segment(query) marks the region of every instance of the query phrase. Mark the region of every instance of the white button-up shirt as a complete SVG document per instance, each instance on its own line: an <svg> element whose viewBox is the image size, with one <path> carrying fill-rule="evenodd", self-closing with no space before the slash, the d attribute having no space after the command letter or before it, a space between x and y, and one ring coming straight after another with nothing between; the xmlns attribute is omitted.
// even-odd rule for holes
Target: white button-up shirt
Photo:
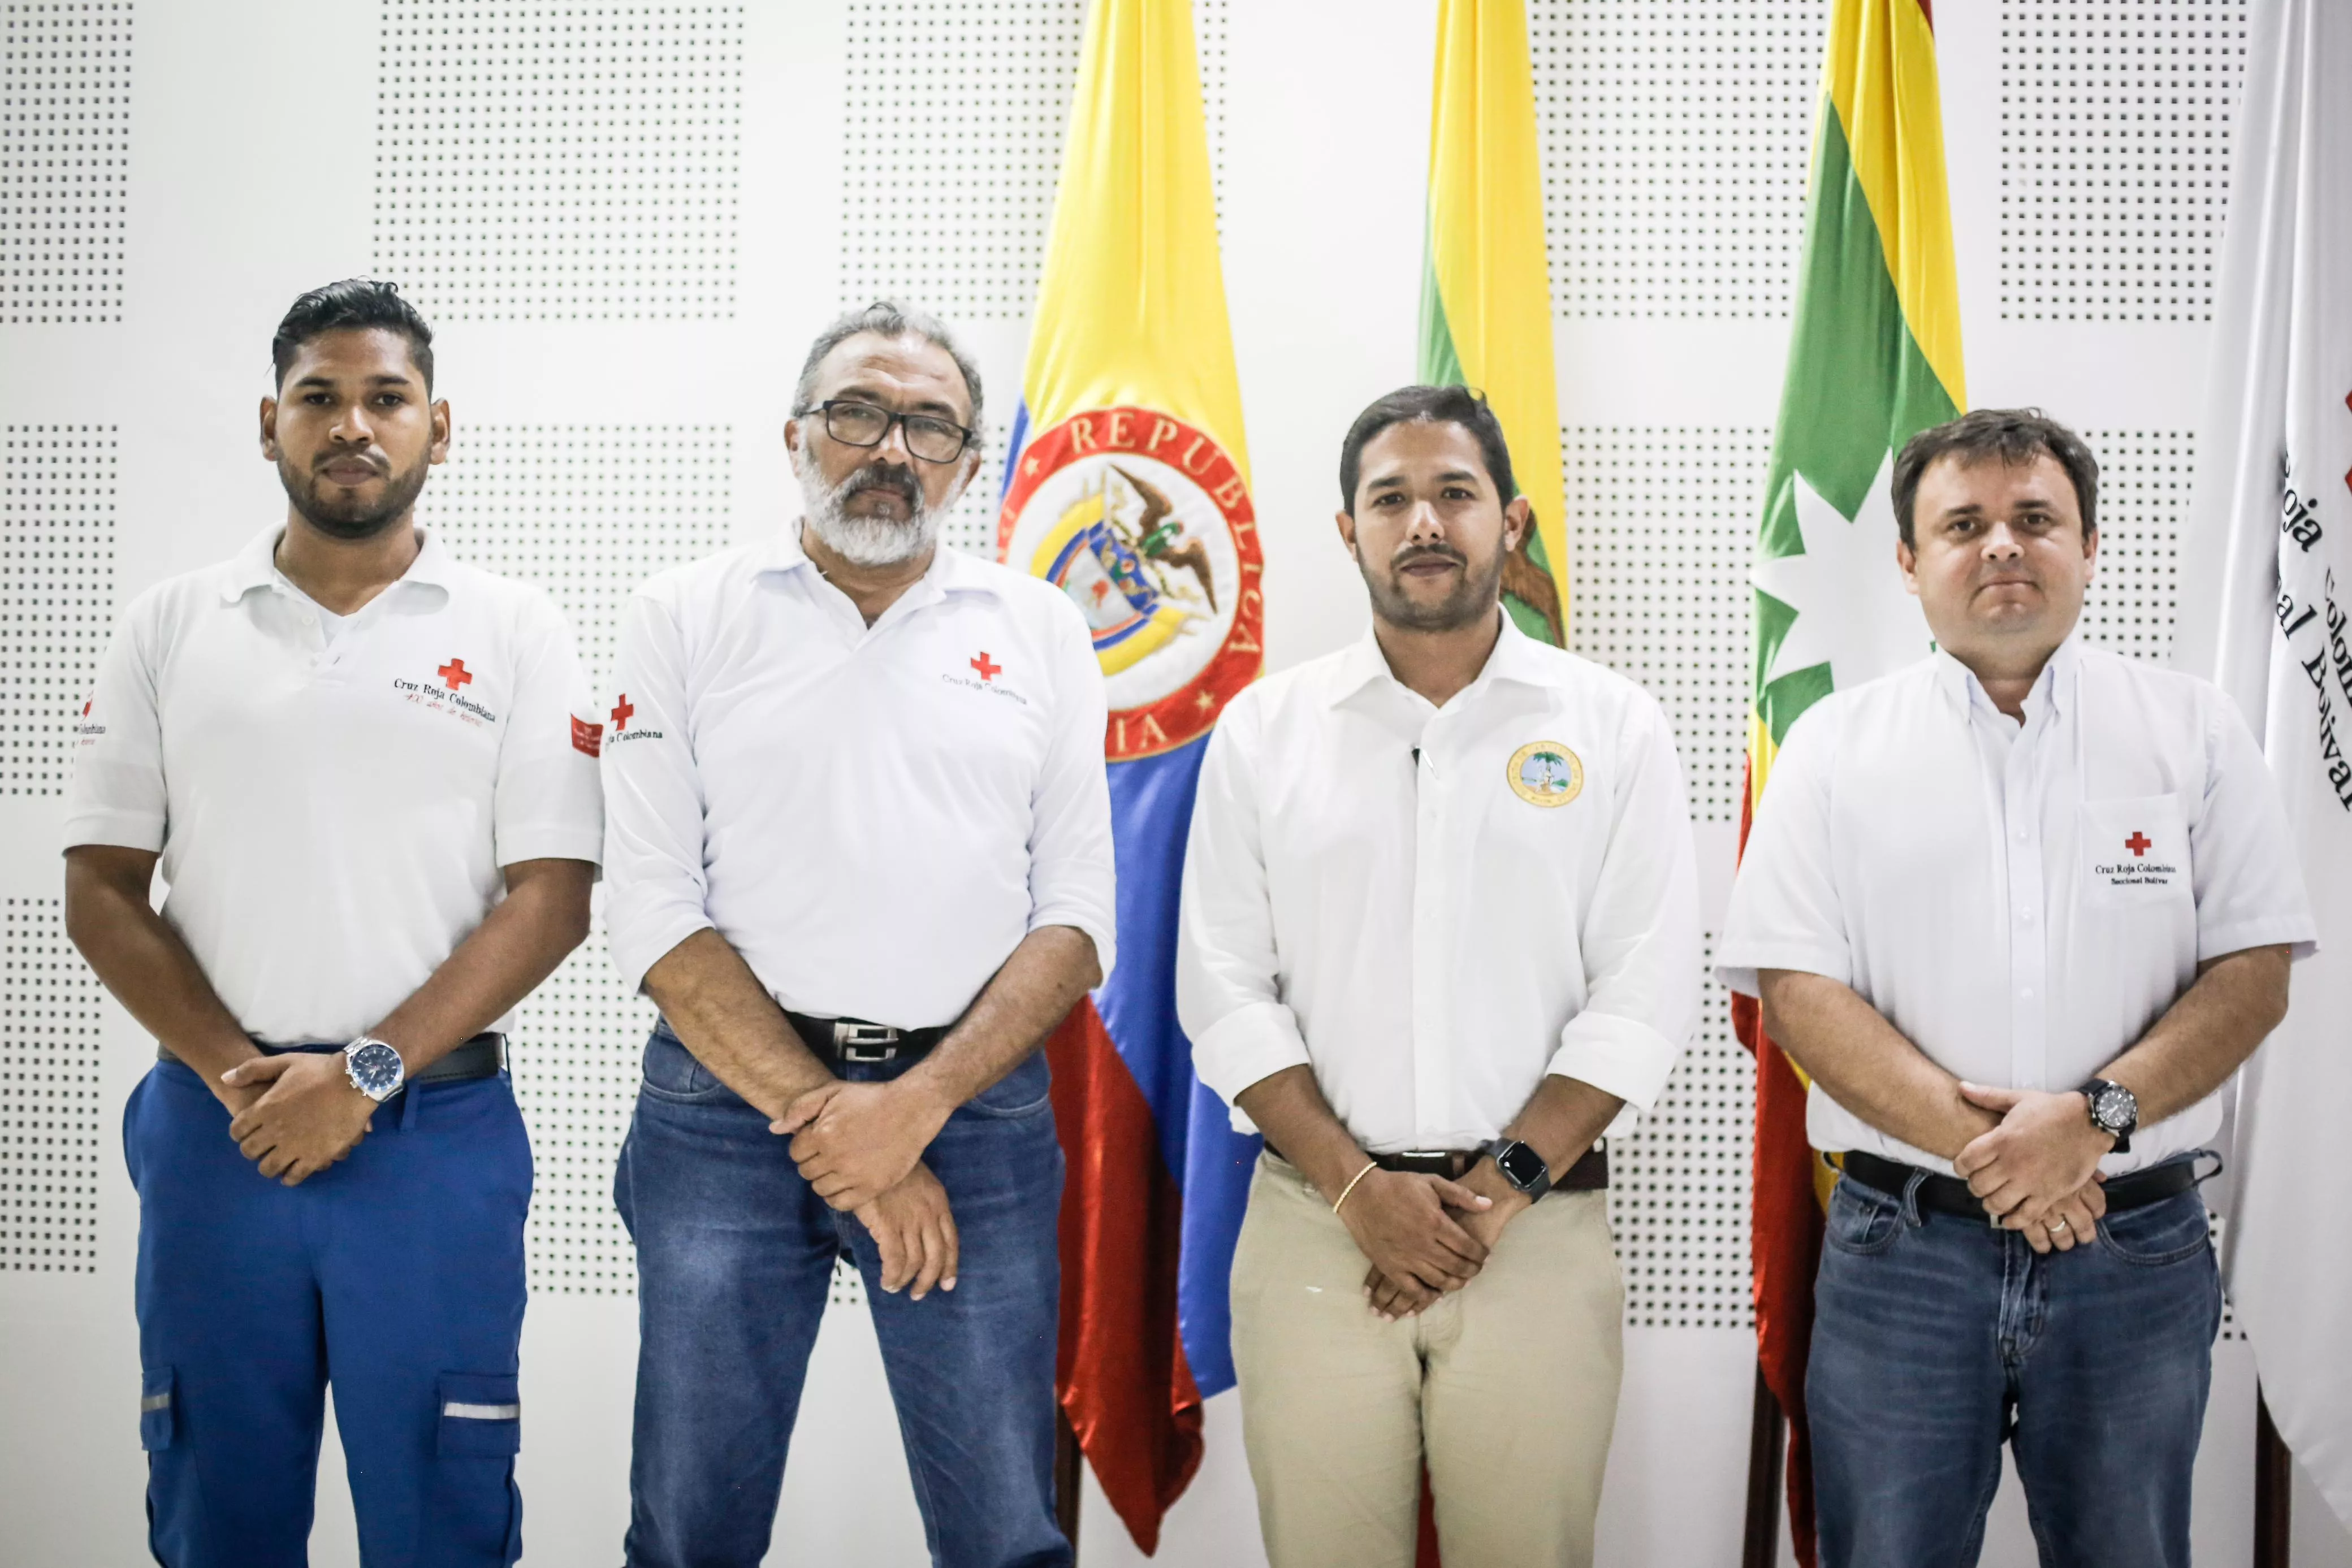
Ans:
<svg viewBox="0 0 2352 1568"><path fill-rule="evenodd" d="M2055 652L2024 703L2022 724L1999 712L1971 673L1946 653L1818 703L1791 727L1774 764L1738 876L1717 965L1724 985L1753 996L1760 967L1815 972L1852 987L1932 1061L1963 1081L2042 1092L2076 1089L2137 1041L2193 981L2198 963L2248 947L2286 943L2307 954L2316 936L2283 810L2265 762L2236 711L2218 689L2187 675L2069 641ZM1948 1174L1950 1165L1864 1124L1814 1084L1807 1102L1810 1141L1825 1151L1858 1149ZM2204 1146L2220 1129L2219 1095L2133 1134L2130 1150L2102 1160L2111 1176Z"/></svg>
<svg viewBox="0 0 2352 1568"><path fill-rule="evenodd" d="M1667 722L1644 691L1607 670L1527 638L1508 622L1479 678L1439 708L1395 680L1370 633L1348 650L1258 681L1223 713L1203 763L1183 876L1177 1001L1200 1078L1227 1101L1276 1071L1307 1063L1335 1113L1370 1151L1471 1147L1498 1135L1550 1072L1577 1078L1627 1101L1619 1128L1656 1100L1694 1022L1700 977L1695 862L1681 773Z"/></svg>
<svg viewBox="0 0 2352 1568"><path fill-rule="evenodd" d="M422 985L504 894L500 867L535 859L599 860L602 831L594 704L568 626L544 591L455 562L429 530L410 570L352 616L330 617L275 570L276 527L227 563L163 581L125 610L80 727L64 842L158 850L168 896L162 912L247 1032L274 1044L344 1040L376 1024Z"/></svg>
<svg viewBox="0 0 2352 1568"><path fill-rule="evenodd" d="M654 578L634 596L622 632L604 761L609 808L606 918L615 966L634 991L654 963L698 929L716 928L784 1009L913 1029L959 1018L1029 930L1059 924L1088 934L1106 975L1114 962L1114 860L1104 759L1107 693L1083 617L1060 591L1024 573L940 548L929 570L870 626L802 551L796 528Z"/></svg>

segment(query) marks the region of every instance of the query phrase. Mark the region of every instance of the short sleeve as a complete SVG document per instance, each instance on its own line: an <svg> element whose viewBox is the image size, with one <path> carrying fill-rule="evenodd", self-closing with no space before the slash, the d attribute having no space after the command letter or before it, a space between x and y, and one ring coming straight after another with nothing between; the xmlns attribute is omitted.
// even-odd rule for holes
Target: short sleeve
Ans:
<svg viewBox="0 0 2352 1568"><path fill-rule="evenodd" d="M2198 927L2198 958L2201 962L2255 946L2291 944L2298 959L2316 951L2316 927L2283 800L2271 769L2235 707L2217 692L2207 692L2206 732L2208 764L2205 791L2190 831L2190 855Z"/></svg>
<svg viewBox="0 0 2352 1568"><path fill-rule="evenodd" d="M561 613L541 591L531 589L523 601L514 636L515 679L501 743L494 806L494 849L501 867L539 859L567 859L596 863L602 859L603 810L598 763L603 730L572 632Z"/></svg>
<svg viewBox="0 0 2352 1568"><path fill-rule="evenodd" d="M1107 981L1116 963L1115 862L1110 804L1105 762L1108 698L1100 666L1084 622L1065 596L1051 598L1055 703L1049 749L1033 795L1029 882L1032 904L1028 930L1060 925L1082 931L1092 940L1099 971Z"/></svg>
<svg viewBox="0 0 2352 1568"><path fill-rule="evenodd" d="M160 852L164 843L168 816L159 710L160 594L152 590L128 607L100 664L93 688L74 722L75 752L62 846L110 845Z"/></svg>
<svg viewBox="0 0 2352 1568"><path fill-rule="evenodd" d="M1834 759L1842 727L1830 698L1808 712L1791 727L1774 762L1755 814L1735 881L1716 964L1717 977L1728 990L1758 996L1758 972L1768 967L1816 973L1843 984L1852 984L1852 954L1834 873L1831 821Z"/></svg>

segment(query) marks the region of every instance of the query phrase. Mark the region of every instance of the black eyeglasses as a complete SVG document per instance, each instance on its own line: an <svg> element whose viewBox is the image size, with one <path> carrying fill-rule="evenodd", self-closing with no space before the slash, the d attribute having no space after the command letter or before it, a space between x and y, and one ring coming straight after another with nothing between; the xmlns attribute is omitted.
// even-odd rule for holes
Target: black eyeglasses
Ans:
<svg viewBox="0 0 2352 1568"><path fill-rule="evenodd" d="M826 433L835 440L861 448L873 448L886 441L893 425L903 427L906 446L911 455L934 464L950 463L961 456L977 434L950 420L929 414L894 413L861 401L835 399L801 412L797 417L821 413Z"/></svg>

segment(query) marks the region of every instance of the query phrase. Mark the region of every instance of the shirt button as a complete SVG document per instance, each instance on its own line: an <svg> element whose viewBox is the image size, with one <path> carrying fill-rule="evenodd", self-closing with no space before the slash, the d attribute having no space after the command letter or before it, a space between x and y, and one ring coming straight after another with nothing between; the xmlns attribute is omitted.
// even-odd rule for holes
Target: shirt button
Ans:
<svg viewBox="0 0 2352 1568"><path fill-rule="evenodd" d="M2018 841L2021 843L2028 841L2030 835L2028 831L2024 829L2019 829L2015 835Z"/></svg>
<svg viewBox="0 0 2352 1568"><path fill-rule="evenodd" d="M2019 914L2019 918L2021 923L2030 924L2033 921L2033 913L2029 909L2020 909Z"/></svg>

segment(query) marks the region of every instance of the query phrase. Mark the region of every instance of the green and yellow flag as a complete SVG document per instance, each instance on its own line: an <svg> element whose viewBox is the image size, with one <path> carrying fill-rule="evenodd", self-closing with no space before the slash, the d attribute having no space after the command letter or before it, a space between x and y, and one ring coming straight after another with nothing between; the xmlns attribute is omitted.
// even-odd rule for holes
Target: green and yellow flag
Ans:
<svg viewBox="0 0 2352 1568"><path fill-rule="evenodd" d="M1943 153L1937 71L1928 0L1834 0L1816 124L1808 218L1789 356L1755 562L1755 661L1743 836L1789 727L1814 701L1925 655L1932 647L1924 620L1898 575L1890 479L1894 455L1911 436L1965 410L1959 316ZM1790 1422L1788 1483L1793 1538L1801 1562L1812 1563L1811 1487L1802 1394L1821 1232L1821 1168L1804 1135L1804 1079L1764 1034L1754 1000L1734 998L1734 1026L1758 1059L1758 1120L1752 1237L1761 1370Z"/></svg>
<svg viewBox="0 0 2352 1568"><path fill-rule="evenodd" d="M1564 646L1569 597L1564 501L1538 134L1523 0L1441 0L1437 31L1424 274L1421 308L1418 374L1426 384L1467 385L1485 393L1505 429L1519 492L1529 497L1537 527L1505 566L1505 602L1523 631Z"/></svg>

